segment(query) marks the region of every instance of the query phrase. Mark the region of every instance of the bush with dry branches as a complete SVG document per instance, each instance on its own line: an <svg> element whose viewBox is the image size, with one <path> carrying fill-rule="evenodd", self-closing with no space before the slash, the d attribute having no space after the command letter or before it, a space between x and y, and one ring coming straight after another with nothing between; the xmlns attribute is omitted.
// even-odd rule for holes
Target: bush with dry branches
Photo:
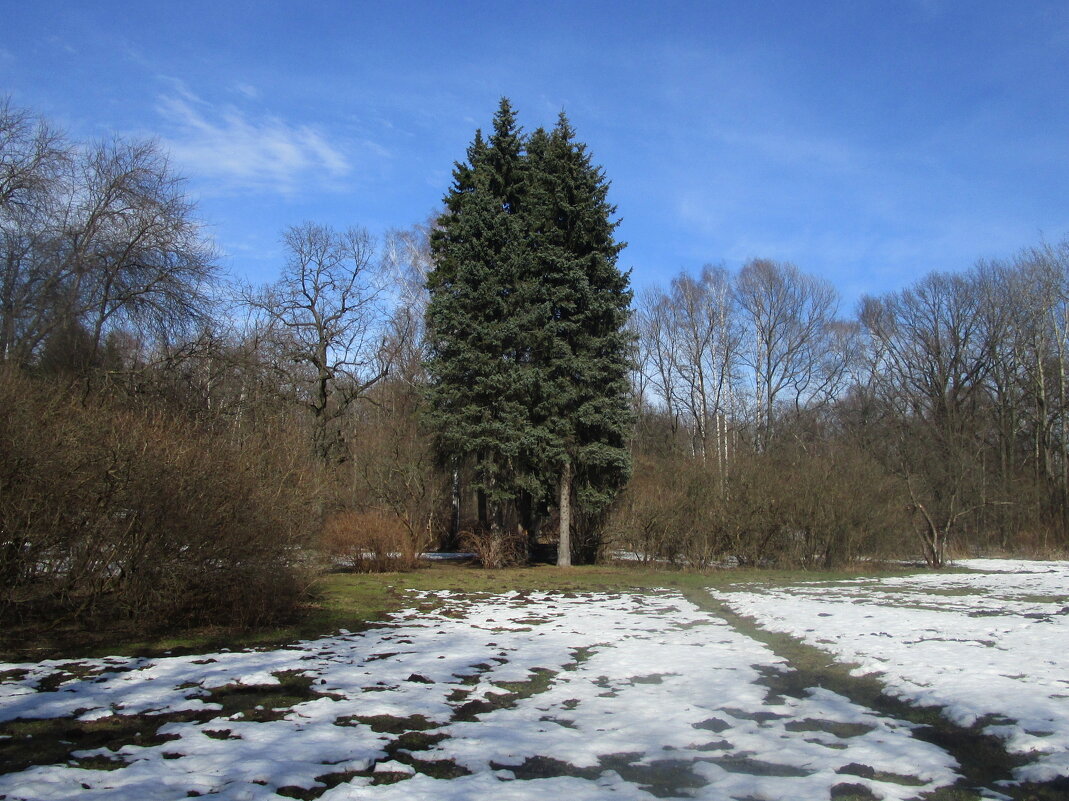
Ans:
<svg viewBox="0 0 1069 801"><path fill-rule="evenodd" d="M395 514L378 510L359 511L347 510L329 516L324 524L320 540L320 548L329 559L349 569L359 572L383 572L414 569L421 552L404 521Z"/></svg>
<svg viewBox="0 0 1069 801"><path fill-rule="evenodd" d="M478 530L461 532L459 539L462 550L473 553L478 561L484 568L495 569L523 564L528 560L528 544L526 539L521 533L498 529L492 530Z"/></svg>
<svg viewBox="0 0 1069 801"><path fill-rule="evenodd" d="M0 617L26 622L126 618L145 628L188 623L256 624L292 614L302 594L304 551L314 514L314 480L301 451L281 437L244 436L239 443L213 435L169 414L120 406L102 397L67 393L58 384L7 370L0 372Z"/></svg>

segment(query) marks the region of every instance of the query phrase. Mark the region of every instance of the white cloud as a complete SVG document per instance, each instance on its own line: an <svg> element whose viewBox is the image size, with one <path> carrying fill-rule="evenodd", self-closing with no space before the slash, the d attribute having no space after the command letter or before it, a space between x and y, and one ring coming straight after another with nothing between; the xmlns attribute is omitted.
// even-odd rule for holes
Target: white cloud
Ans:
<svg viewBox="0 0 1069 801"><path fill-rule="evenodd" d="M162 139L176 162L194 178L212 180L221 191L265 190L283 194L292 194L306 188L336 188L340 179L350 172L350 165L345 155L318 130L308 125L295 126L273 116L255 118L232 106L218 108L200 99L183 87L178 87L173 93L159 97L157 110L167 120L171 132Z"/></svg>
<svg viewBox="0 0 1069 801"><path fill-rule="evenodd" d="M249 84L239 82L234 85L233 89L250 99L256 99L260 97L260 92L258 88Z"/></svg>

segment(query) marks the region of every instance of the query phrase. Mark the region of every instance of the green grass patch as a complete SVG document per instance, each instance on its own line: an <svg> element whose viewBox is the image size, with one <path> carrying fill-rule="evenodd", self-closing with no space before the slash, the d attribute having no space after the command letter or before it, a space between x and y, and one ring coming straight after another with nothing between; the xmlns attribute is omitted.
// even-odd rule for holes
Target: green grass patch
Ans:
<svg viewBox="0 0 1069 801"><path fill-rule="evenodd" d="M523 681L508 682L504 681L495 682L494 685L506 691L513 701L534 696L547 691L557 675L556 671L537 667L532 669L530 678Z"/></svg>
<svg viewBox="0 0 1069 801"><path fill-rule="evenodd" d="M284 671L273 674L279 679L279 684L251 685L234 684L211 689L208 696L203 699L207 702L222 705L222 711L215 714L220 717L235 716L240 720L264 722L284 718L297 704L323 697L338 697L314 691L311 687L312 678L297 671Z"/></svg>
<svg viewBox="0 0 1069 801"><path fill-rule="evenodd" d="M402 717L387 715L379 715L375 716L358 716L338 718L333 724L338 726L367 725L373 732L400 735L410 732L421 732L440 727L441 724L432 721L421 715Z"/></svg>
<svg viewBox="0 0 1069 801"><path fill-rule="evenodd" d="M790 721L785 724L785 730L793 732L821 732L831 734L841 739L847 739L864 735L873 731L875 727L871 725L855 723L821 720L806 719Z"/></svg>
<svg viewBox="0 0 1069 801"><path fill-rule="evenodd" d="M73 757L73 752L103 749L114 752L127 745L154 746L176 739L177 735L157 735L158 730L167 723L205 720L206 713L186 713L150 714L131 716L114 715L89 721L81 721L65 718L17 720L0 723L0 736L4 737L0 751L0 774L20 771L34 765L69 764L96 769L115 769L125 765L125 761L118 755L103 754L78 758Z"/></svg>
<svg viewBox="0 0 1069 801"><path fill-rule="evenodd" d="M1024 595L1013 597L1011 600L1027 603L1041 604L1064 605L1069 604L1069 596L1063 595Z"/></svg>
<svg viewBox="0 0 1069 801"><path fill-rule="evenodd" d="M916 573L918 569L869 566L831 572L792 570L723 569L702 573L677 570L653 570L631 565L605 565L559 568L548 564L488 571L469 564L431 562L411 572L370 574L335 572L320 575L310 587L309 599L299 619L285 626L254 629L203 627L148 638L120 620L94 626L58 625L46 631L16 626L0 627L0 661L21 662L57 658L97 658L110 655L139 656L204 653L223 649L274 647L343 630L358 631L382 621L392 612L414 606L429 611L450 605L449 599L431 598L418 602L406 592L447 590L465 596L494 595L509 591L526 592L543 591L566 595L591 592L642 591L660 587L691 591L707 588L771 587L859 578Z"/></svg>

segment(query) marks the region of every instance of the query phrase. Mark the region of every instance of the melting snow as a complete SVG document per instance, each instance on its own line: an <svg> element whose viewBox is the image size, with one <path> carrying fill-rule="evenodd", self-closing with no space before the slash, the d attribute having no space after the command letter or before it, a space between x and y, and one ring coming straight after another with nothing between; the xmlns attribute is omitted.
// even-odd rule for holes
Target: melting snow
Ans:
<svg viewBox="0 0 1069 801"><path fill-rule="evenodd" d="M987 733L1003 738L1009 751L1028 756L1030 761L1014 773L1020 781L1047 781L1069 774L1069 563L1002 560L966 560L957 564L977 572L954 574L935 573L893 578L811 583L782 589L713 594L741 614L754 618L759 625L791 635L833 653L841 661L857 664L854 674L879 674L891 693L916 704L941 706L946 717L963 726L980 724Z"/></svg>
<svg viewBox="0 0 1069 801"><path fill-rule="evenodd" d="M836 784L862 785L883 799L907 799L956 781L955 763L948 753L912 737L910 724L879 715L827 690L814 688L801 698L774 695L761 676L786 668L770 650L674 593L649 594L514 594L470 598L438 592L436 610L405 610L379 629L303 642L284 649L163 658L0 664L0 720L76 717L83 721L187 712L186 720L162 723L158 742L73 754L74 759L97 756L122 760L119 769L96 770L72 764L42 765L0 776L0 797L11 799L179 799L197 793L217 799L280 799L280 788L315 790L324 799L496 799L652 799L657 794L710 799L828 798ZM278 685L280 674L295 672L310 679L314 697L264 715L225 714L212 690ZM728 598L756 615L783 605L783 595L752 593ZM798 599L863 618L848 594L864 590L841 585L836 600ZM924 610L882 609L915 641ZM425 736L420 746L377 724L389 718ZM910 594L912 585L881 585L881 592ZM1015 615L1002 622L980 619L982 625L1012 628ZM818 624L836 633L847 615ZM442 778L441 765L450 765L454 778ZM804 620L801 611L780 610Z"/></svg>

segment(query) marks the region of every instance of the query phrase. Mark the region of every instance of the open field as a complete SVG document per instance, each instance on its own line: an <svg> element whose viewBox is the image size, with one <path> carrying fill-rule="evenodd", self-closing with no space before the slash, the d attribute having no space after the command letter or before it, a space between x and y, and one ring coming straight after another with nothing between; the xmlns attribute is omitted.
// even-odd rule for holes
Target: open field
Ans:
<svg viewBox="0 0 1069 801"><path fill-rule="evenodd" d="M59 659L0 664L0 798L215 799L531 799L553 794L572 799L681 797L711 799L1052 799L1069 797L1069 563L966 562L971 572L864 577L739 574L704 577L605 569L492 573L446 567L395 577L336 576L324 589L327 602L317 623L342 630L276 647L165 655Z"/></svg>
<svg viewBox="0 0 1069 801"><path fill-rule="evenodd" d="M1065 562L1019 562L1004 560L968 560L960 564L984 573L948 575L930 574L882 579L808 584L788 589L756 588L755 592L716 593L735 611L749 617L760 627L784 633L832 653L837 660L855 665L853 675L878 675L890 695L915 705L938 707L946 717L960 726L973 727L1000 739L1023 763L1013 771L1016 779L1046 781L1069 775L1069 567Z"/></svg>

